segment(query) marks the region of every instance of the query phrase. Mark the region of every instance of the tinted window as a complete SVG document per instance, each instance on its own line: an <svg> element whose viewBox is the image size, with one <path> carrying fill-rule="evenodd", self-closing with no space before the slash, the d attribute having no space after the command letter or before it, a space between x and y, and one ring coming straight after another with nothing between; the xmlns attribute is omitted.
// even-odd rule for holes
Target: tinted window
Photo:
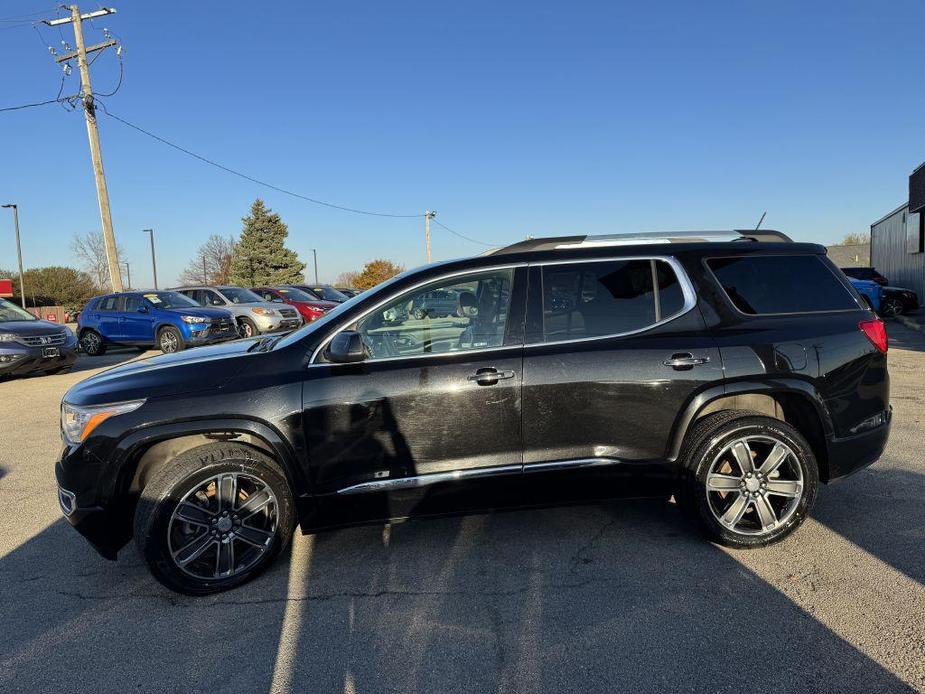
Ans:
<svg viewBox="0 0 925 694"><path fill-rule="evenodd" d="M137 312L141 305L141 299L137 296L124 296L124 303L121 310L129 312Z"/></svg>
<svg viewBox="0 0 925 694"><path fill-rule="evenodd" d="M143 297L152 305L159 309L178 309L194 307L198 307L198 304L187 296L178 292L169 291L144 293Z"/></svg>
<svg viewBox="0 0 925 694"><path fill-rule="evenodd" d="M286 287L288 288L280 288L278 291L289 299L296 301L316 301L317 299L305 292L299 289Z"/></svg>
<svg viewBox="0 0 925 694"><path fill-rule="evenodd" d="M716 258L708 260L708 264L732 302L742 312L750 315L809 312L854 309L859 308L853 297L821 259L815 256L805 255L801 256L750 256L734 258Z"/></svg>
<svg viewBox="0 0 925 694"><path fill-rule="evenodd" d="M108 296L100 300L98 309L96 310L103 311L115 311L117 306L118 298L120 297L114 296Z"/></svg>
<svg viewBox="0 0 925 694"><path fill-rule="evenodd" d="M619 334L642 329L679 312L684 307L684 295L679 281L672 268L665 261L641 260L591 262L543 266L544 339L551 341ZM653 272L658 279L659 293L659 311L656 310L656 294L654 290Z"/></svg>
<svg viewBox="0 0 925 694"><path fill-rule="evenodd" d="M512 269L484 272L442 281L428 287L413 290L392 301L360 321L357 328L363 337L371 359L452 352L502 346L511 298ZM444 297L438 307L430 298L439 289ZM447 297L453 297L456 301L452 306L446 305Z"/></svg>
<svg viewBox="0 0 925 694"><path fill-rule="evenodd" d="M312 292L322 300L332 301L340 303L346 301L348 297L335 289L331 287L323 286L312 286L310 288Z"/></svg>

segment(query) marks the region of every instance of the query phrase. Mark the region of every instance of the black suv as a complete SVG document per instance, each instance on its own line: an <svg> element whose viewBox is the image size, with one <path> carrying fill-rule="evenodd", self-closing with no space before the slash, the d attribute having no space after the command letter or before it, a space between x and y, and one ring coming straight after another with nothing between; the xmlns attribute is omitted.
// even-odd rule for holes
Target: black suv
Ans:
<svg viewBox="0 0 925 694"><path fill-rule="evenodd" d="M475 504L569 503L577 486L612 492L622 472L648 472L670 483L668 491L712 540L734 547L759 547L787 536L808 516L819 486L870 464L881 455L891 420L884 327L818 245L792 243L780 233L764 231L534 239L474 258L434 264L394 277L291 334L243 340L124 364L74 386L62 401L63 454L56 467L62 509L70 522L108 559L133 537L155 576L171 589L200 595L235 587L263 570L287 543L297 522L304 532L382 519L472 510L452 500L465 488ZM449 316L417 318L395 310L437 290L455 294L460 310Z"/></svg>

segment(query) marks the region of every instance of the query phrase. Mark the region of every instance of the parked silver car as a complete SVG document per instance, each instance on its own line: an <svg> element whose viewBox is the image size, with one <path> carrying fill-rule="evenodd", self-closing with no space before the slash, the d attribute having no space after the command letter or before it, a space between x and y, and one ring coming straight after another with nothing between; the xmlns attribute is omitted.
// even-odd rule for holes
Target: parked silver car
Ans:
<svg viewBox="0 0 925 694"><path fill-rule="evenodd" d="M264 333L292 330L302 325L302 320L295 308L267 302L249 289L233 286L190 286L175 289L202 306L222 308L232 313L237 323L241 336L246 337Z"/></svg>

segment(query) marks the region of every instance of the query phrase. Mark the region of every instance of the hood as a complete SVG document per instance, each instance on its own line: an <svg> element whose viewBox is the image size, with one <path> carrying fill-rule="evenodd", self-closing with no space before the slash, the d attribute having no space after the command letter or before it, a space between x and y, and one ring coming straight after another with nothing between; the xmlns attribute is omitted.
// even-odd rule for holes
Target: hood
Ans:
<svg viewBox="0 0 925 694"><path fill-rule="evenodd" d="M92 405L180 394L221 388L245 368L249 360L266 357L269 352L248 352L250 348L263 338L237 340L186 350L180 352L133 360L97 374L73 386L64 396L64 400L74 405Z"/></svg>
<svg viewBox="0 0 925 694"><path fill-rule="evenodd" d="M231 317L231 313L223 309L216 308L194 307L182 307L184 308L166 309L157 309L160 311L178 314L179 315L188 315L208 318L213 319L226 319Z"/></svg>
<svg viewBox="0 0 925 694"><path fill-rule="evenodd" d="M51 335L59 334L66 330L65 326L47 321L41 320L23 320L21 321L10 321L0 322L0 332L6 333L10 333L23 336Z"/></svg>

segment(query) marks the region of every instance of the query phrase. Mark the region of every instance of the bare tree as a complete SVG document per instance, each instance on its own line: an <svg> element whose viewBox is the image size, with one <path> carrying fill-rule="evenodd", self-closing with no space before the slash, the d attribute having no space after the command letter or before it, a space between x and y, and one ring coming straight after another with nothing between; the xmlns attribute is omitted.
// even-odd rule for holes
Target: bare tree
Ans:
<svg viewBox="0 0 925 694"><path fill-rule="evenodd" d="M228 284L232 257L234 249L234 242L232 237L227 237L217 234L213 234L199 248L196 254L181 274L179 280L181 284L214 284L219 285Z"/></svg>
<svg viewBox="0 0 925 694"><path fill-rule="evenodd" d="M347 271L339 274L335 280L334 286L351 288L355 286L354 284L357 278L360 274L359 272L351 271Z"/></svg>
<svg viewBox="0 0 925 694"><path fill-rule="evenodd" d="M841 242L842 245L861 245L870 243L870 233L861 233L853 232L845 235Z"/></svg>
<svg viewBox="0 0 925 694"><path fill-rule="evenodd" d="M104 239L102 231L96 231L83 234L75 233L71 243L71 248L78 260L83 270L89 274L100 291L111 291L112 286L109 275L109 268ZM117 245L116 254L121 267L121 259L125 254L123 248Z"/></svg>

